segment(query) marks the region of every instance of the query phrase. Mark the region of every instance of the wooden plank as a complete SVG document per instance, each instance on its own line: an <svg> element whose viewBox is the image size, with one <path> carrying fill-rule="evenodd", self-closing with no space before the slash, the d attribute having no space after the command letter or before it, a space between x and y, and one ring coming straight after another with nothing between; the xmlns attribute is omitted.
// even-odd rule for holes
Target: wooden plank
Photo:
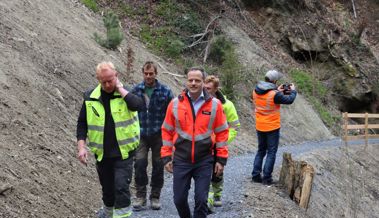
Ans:
<svg viewBox="0 0 379 218"><path fill-rule="evenodd" d="M345 145L347 145L348 137L347 139L348 133L348 128L347 130L348 120L348 114L346 111L344 114L343 112L344 122L344 128L343 126L344 132L344 136L343 136L345 143Z"/></svg>
<svg viewBox="0 0 379 218"><path fill-rule="evenodd" d="M364 124L350 124L348 125L344 126L346 125L342 126L347 129L366 129L366 125ZM379 129L379 124L368 124L367 127L369 129Z"/></svg>
<svg viewBox="0 0 379 218"><path fill-rule="evenodd" d="M354 136L348 136L345 138L349 141L352 140L365 139L365 135L356 135Z"/></svg>
<svg viewBox="0 0 379 218"><path fill-rule="evenodd" d="M348 141L352 140L365 139L366 136L364 135L356 135L354 136L346 136L346 139L344 139ZM379 134L370 134L372 135L367 135L368 138L379 138Z"/></svg>
<svg viewBox="0 0 379 218"><path fill-rule="evenodd" d="M369 126L368 121L368 113L365 113L365 150L366 150L368 143L368 134L369 136L368 128L368 124Z"/></svg>
<svg viewBox="0 0 379 218"><path fill-rule="evenodd" d="M371 134L367 136L369 137L367 138L379 138L379 134Z"/></svg>
<svg viewBox="0 0 379 218"><path fill-rule="evenodd" d="M347 113L347 116L350 118L365 118L365 113ZM379 118L379 114L368 114L368 118Z"/></svg>

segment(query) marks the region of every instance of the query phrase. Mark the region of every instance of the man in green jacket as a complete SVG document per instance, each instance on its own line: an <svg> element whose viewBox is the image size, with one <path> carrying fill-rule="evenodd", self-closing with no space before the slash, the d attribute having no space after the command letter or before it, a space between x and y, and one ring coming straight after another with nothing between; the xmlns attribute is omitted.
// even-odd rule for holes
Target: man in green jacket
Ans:
<svg viewBox="0 0 379 218"><path fill-rule="evenodd" d="M234 140L237 134L240 125L238 115L233 103L224 96L219 89L219 83L220 85L219 79L215 76L211 75L211 76L206 77L204 86L209 93L221 101L223 108L224 112L226 116L229 127L228 146ZM209 194L208 202L209 208L213 213L213 206L217 207L221 207L222 203L221 199L223 187L223 175L217 176L213 175L211 184L212 188Z"/></svg>
<svg viewBox="0 0 379 218"><path fill-rule="evenodd" d="M120 82L118 78L118 74L111 62L101 62L96 69L96 77L99 83L94 89L87 91L84 95L84 101L79 116L77 124L77 134L78 156L79 161L87 166L87 157L86 138L88 138L88 147L94 153L96 161L96 167L102 189L102 197L104 206L98 213L98 218L114 218L129 217L132 213L130 206L131 203L129 185L132 177L133 157L135 151L139 144L140 131L137 111L142 109L143 105L142 99L130 93Z"/></svg>

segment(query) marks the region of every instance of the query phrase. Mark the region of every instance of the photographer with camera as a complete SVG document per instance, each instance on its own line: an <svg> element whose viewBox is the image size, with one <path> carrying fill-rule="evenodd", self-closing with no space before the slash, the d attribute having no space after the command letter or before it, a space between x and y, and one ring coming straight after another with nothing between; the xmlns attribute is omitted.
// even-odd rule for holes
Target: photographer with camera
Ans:
<svg viewBox="0 0 379 218"><path fill-rule="evenodd" d="M280 104L293 104L297 94L294 84L283 84L278 87L275 85L279 79L283 77L281 73L275 70L269 70L265 76L265 81L259 81L252 94L253 108L255 107L255 114L256 128L258 140L258 150L255 157L253 170L252 173L252 182L262 183L266 185L270 185L273 183L272 174L275 162L277 150L278 149L280 133ZM262 173L262 164L265 156L266 158Z"/></svg>

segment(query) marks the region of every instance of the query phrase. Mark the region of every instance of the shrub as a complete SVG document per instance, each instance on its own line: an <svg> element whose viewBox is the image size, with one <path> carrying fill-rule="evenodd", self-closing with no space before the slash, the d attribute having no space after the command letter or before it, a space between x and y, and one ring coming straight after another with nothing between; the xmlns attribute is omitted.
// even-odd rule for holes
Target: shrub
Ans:
<svg viewBox="0 0 379 218"><path fill-rule="evenodd" d="M223 36L222 35L220 36L215 37L214 41L212 42L210 52L208 58L218 64L222 64L223 60L224 61L226 54L227 53L232 49L232 43Z"/></svg>
<svg viewBox="0 0 379 218"><path fill-rule="evenodd" d="M319 114L321 119L327 126L332 128L339 118L332 115L329 111L326 106L323 102L326 98L327 93L327 89L317 80L312 77L309 73L300 69L292 69L288 72L294 81L295 85L297 86L297 90L305 95L313 106L313 107ZM315 96L313 96L313 87L315 90Z"/></svg>
<svg viewBox="0 0 379 218"><path fill-rule="evenodd" d="M192 12L178 16L173 22L173 26L174 26L178 28L182 31L187 33L192 34L198 33L202 31L201 25L200 25L198 16L195 13Z"/></svg>
<svg viewBox="0 0 379 218"><path fill-rule="evenodd" d="M118 16L113 13L114 12L110 12L103 18L104 26L105 26L107 30L106 39L102 39L97 33L94 34L95 38L95 41L102 46L107 48L110 49L116 49L121 43L123 39L123 34L119 26L119 21Z"/></svg>
<svg viewBox="0 0 379 218"><path fill-rule="evenodd" d="M81 0L82 3L88 8L94 12L98 12L99 10L98 6L96 2L96 0Z"/></svg>
<svg viewBox="0 0 379 218"><path fill-rule="evenodd" d="M235 50L231 47L230 49L226 50L223 56L223 62L221 68L221 83L223 84L222 88L222 92L232 101L236 101L239 97L238 93L236 91L235 92L236 88L235 86L241 82L241 78L239 72L241 71L241 67L238 61L237 55L235 54Z"/></svg>
<svg viewBox="0 0 379 218"><path fill-rule="evenodd" d="M174 39L170 42L169 42L168 46L165 51L165 53L169 56L173 58L177 58L181 53L183 50L185 45L181 40L177 39Z"/></svg>
<svg viewBox="0 0 379 218"><path fill-rule="evenodd" d="M292 69L288 72L294 81L295 85L299 88L299 92L309 96L312 96L314 92L313 91L313 87L315 90L315 94L320 98L325 98L327 93L327 89L317 80L312 77L311 74L307 73L307 72L300 69Z"/></svg>

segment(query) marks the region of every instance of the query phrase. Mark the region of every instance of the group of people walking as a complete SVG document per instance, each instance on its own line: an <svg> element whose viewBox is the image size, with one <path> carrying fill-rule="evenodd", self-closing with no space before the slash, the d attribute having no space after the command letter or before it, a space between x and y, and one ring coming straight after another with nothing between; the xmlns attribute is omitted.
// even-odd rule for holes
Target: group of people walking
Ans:
<svg viewBox="0 0 379 218"><path fill-rule="evenodd" d="M160 196L164 181L164 169L173 174L173 199L180 218L205 217L214 211L214 206L222 206L223 173L228 157L228 146L236 136L240 125L235 105L220 92L220 80L214 76L207 76L202 68L190 68L187 72L186 87L176 98L170 88L157 80L158 70L156 64L148 60L142 68L143 81L130 90L119 81L117 72L112 62L101 62L96 68L96 77L99 83L95 88L84 93L84 99L77 123L78 160L87 165L88 154L87 147L94 153L99 180L102 188L103 207L98 213L98 217L109 218L131 217L133 213L145 209L149 198L151 210L161 209ZM282 75L277 71L268 71L264 81L259 82L252 95L255 108L258 142L258 151L254 161L254 167L251 181L272 184L272 174L279 140L280 120L280 104L291 104L297 96L293 84L289 94L283 92L283 87L275 85ZM192 214L188 204L188 195L192 178L195 186L195 206ZM131 205L130 185L133 175L133 165L136 191L135 199ZM147 173L148 159L150 149L152 167L149 197L148 192L149 177ZM262 171L262 162L267 152L266 161Z"/></svg>

